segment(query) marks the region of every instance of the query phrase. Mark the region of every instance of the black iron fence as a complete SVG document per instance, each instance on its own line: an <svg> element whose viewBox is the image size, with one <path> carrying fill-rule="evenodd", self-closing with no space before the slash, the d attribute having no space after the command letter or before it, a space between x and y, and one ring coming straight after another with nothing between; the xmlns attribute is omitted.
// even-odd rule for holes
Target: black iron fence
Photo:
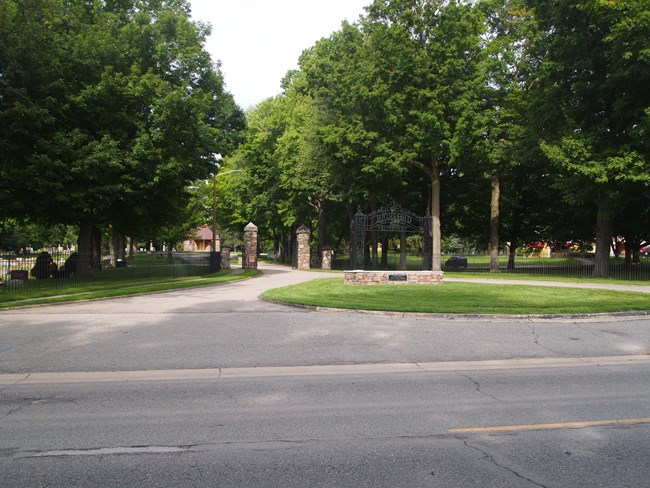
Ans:
<svg viewBox="0 0 650 488"><path fill-rule="evenodd" d="M130 283L171 280L175 278L206 275L212 272L209 252L139 253L131 257L120 259L110 255L104 255L95 259L92 268L85 274L79 268L80 264L86 266L93 260L80 260L77 253L63 252L36 253L28 256L0 256L0 293L62 289L79 287L83 289L111 281ZM515 256L514 264L507 255L499 255L499 271L503 274L514 274L533 277L538 276L576 278L590 278L594 277L595 263L593 254L580 254L549 257ZM459 274L490 273L490 256L484 254L452 255L441 255L442 270L449 275ZM650 257L643 256L636 264L623 258L610 258L608 265L608 277L628 281L650 281ZM375 265L371 259L366 262L365 269L412 270L424 270L422 253L408 252L405 259L397 252L389 252L386 258L378 257ZM332 262L334 270L353 269L348 256L336 254ZM319 265L315 258L311 264L314 268Z"/></svg>
<svg viewBox="0 0 650 488"><path fill-rule="evenodd" d="M26 256L11 256L5 255L0 257L0 293L71 288L78 286L85 287L113 281L123 281L130 282L172 279L181 277L206 275L212 272L209 252L139 253L133 256L122 258L110 255L83 259L76 253L64 251L33 253Z"/></svg>
<svg viewBox="0 0 650 488"><path fill-rule="evenodd" d="M576 278L593 278L595 269L595 260L593 254L571 254L562 256L544 257L517 255L513 261L506 255L499 255L499 272L503 274L516 274L521 275ZM491 259L487 254L476 254L458 255L446 254L441 256L441 262L442 270L449 274L462 273L489 273L491 269ZM627 261L624 257L611 257L608 264L608 278L624 280L650 281L650 257L642 256L638 262ZM416 270L427 269L421 253L413 252L407 253L405 261L398 252L389 252L382 263L381 252L375 261L366 257L364 269L371 270L379 269L396 270ZM333 261L333 268L341 270L346 269L352 269L349 257L345 255L335 255Z"/></svg>
<svg viewBox="0 0 650 488"><path fill-rule="evenodd" d="M593 254L572 254L566 255L543 257L519 255L515 257L514 261L506 255L499 256L499 272L506 274L517 274L535 276L586 278L592 278L595 274L595 260ZM643 257L636 263L621 257L610 257L607 268L607 278L627 280L650 281L650 258ZM486 255L463 255L461 256L443 256L442 260L443 270L449 273L459 272L472 273L489 273L491 269L490 257Z"/></svg>

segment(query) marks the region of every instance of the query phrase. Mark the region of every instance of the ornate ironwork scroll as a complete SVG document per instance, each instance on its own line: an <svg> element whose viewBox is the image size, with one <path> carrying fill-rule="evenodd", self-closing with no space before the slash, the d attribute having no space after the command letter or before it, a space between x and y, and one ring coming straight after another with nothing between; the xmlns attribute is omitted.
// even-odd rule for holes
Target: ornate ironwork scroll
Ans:
<svg viewBox="0 0 650 488"><path fill-rule="evenodd" d="M432 243L431 234L431 217L428 209L424 216L419 216L405 209L395 203L388 205L368 214L364 214L359 208L354 217L356 245L356 269L364 269L365 239L367 232L374 232L418 233L422 235L423 243L422 270L431 270Z"/></svg>

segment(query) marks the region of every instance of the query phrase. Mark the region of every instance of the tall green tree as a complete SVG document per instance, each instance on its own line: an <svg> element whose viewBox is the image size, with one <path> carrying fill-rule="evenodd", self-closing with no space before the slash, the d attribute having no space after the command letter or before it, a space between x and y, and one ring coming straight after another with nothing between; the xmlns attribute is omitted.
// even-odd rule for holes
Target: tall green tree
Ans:
<svg viewBox="0 0 650 488"><path fill-rule="evenodd" d="M534 157L537 145L533 137L537 136L536 127L530 116L532 75L539 66L539 59L532 50L539 32L531 10L527 8L523 0L485 0L480 5L485 21L484 44L472 89L467 92L464 107L453 141L452 150L456 164L466 173L474 172L480 180L483 175L490 183L489 251L491 272L499 272L499 256L502 200L504 195L511 205L520 206L522 194L518 190L524 182L518 175L526 171L530 178L539 172L539 158ZM517 246L518 232L511 232L509 237L512 257ZM511 222L510 229L514 231L517 224ZM515 218L519 217L514 213L510 213Z"/></svg>
<svg viewBox="0 0 650 488"><path fill-rule="evenodd" d="M386 131L390 136L384 149L385 157L402 165L410 164L424 172L430 180L433 254L432 271L441 270L441 213L440 198L441 172L445 171L451 158L451 143L458 120L463 110L462 100L475 76L477 65L482 27L480 12L473 3L451 0L401 0L397 1L377 0L368 7L368 15L364 27L369 36L377 67L377 82L387 87L383 101L386 112Z"/></svg>
<svg viewBox="0 0 650 488"><path fill-rule="evenodd" d="M285 259L289 257L290 245L282 246L287 228L291 228L297 220L294 206L288 203L288 196L282 184L281 166L276 153L279 140L287 130L288 118L287 98L282 95L267 99L247 113L248 127L244 141L233 158L233 165L245 171L241 178L231 178L222 183L233 185L232 189L236 191L242 208L232 210L233 214L237 213L243 219L240 223L244 225L250 221L254 222L261 230L261 237L270 238L274 243L275 251L280 251Z"/></svg>
<svg viewBox="0 0 650 488"><path fill-rule="evenodd" d="M386 86L376 73L382 68L373 59L373 51L369 49L368 38L359 26L344 22L341 28L329 37L318 42L300 57L300 76L296 85L296 90L311 97L319 116L319 139L321 150L330 167L328 172L332 178L329 186L335 189L336 199L344 203L347 209L347 226L349 230L350 256L355 262L357 247L354 243L353 222L357 207L366 203L375 211L379 202L394 199L401 195L402 178L405 168L386 155L387 139L391 136L387 131L384 102L386 95ZM377 260L376 241L373 246L373 262Z"/></svg>
<svg viewBox="0 0 650 488"><path fill-rule="evenodd" d="M244 125L244 117L224 89L221 74L203 47L209 28L191 21L187 1L114 1L68 2L60 0L26 1L3 0L0 28L0 91L0 144L6 148L0 179L0 208L9 215L30 215L47 222L80 223L80 257L88 252L95 226L102 223L118 225L126 233L135 233L146 225L164 224L187 202L185 187L195 179L207 176L215 167L211 155L231 148ZM33 42L35 32L44 45Z"/></svg>
<svg viewBox="0 0 650 488"><path fill-rule="evenodd" d="M595 276L607 276L609 272L609 257L616 213L620 211L626 189L633 183L646 188L650 183L650 158L648 136L650 125L650 35L650 12L647 0L583 0L579 1L557 0L550 2L529 0L544 34L538 46L545 59L538 81L540 117L545 117L547 130L542 146L548 158L562 170L564 190L571 200L591 201L597 204Z"/></svg>

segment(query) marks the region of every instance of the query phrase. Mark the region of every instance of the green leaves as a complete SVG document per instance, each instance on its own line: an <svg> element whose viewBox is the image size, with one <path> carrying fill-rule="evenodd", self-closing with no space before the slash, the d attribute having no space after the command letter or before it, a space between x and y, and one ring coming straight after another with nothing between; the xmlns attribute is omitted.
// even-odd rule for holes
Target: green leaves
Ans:
<svg viewBox="0 0 650 488"><path fill-rule="evenodd" d="M186 1L81 2L1 0L0 9L5 15L0 22L0 58L0 143L8 149L0 176L0 206L8 215L20 210L51 221L73 222L88 214L97 222L120 222L124 232L136 232L139 226L170 220L185 203L184 189L190 182L208 175L214 169L210 154L232 152L238 143L245 124L243 114L223 87L223 78L203 46L209 28L193 22L186 16L189 9Z"/></svg>

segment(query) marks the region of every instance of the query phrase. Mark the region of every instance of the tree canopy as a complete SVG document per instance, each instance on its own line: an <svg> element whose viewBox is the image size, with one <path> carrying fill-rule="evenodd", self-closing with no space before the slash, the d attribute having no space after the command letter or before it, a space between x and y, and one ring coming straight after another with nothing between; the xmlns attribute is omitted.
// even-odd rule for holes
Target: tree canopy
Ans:
<svg viewBox="0 0 650 488"><path fill-rule="evenodd" d="M150 0L69 2L61 0L0 0L0 145L3 149L0 177L0 207L4 217L29 217L49 223L79 223L81 248L87 249L93 225L110 223L130 235L172 222L179 209L186 207L190 182L216 171L212 154L233 151L245 126L244 115L224 88L220 69L203 47L210 28L189 19L189 5L185 0L163 1Z"/></svg>
<svg viewBox="0 0 650 488"><path fill-rule="evenodd" d="M445 243L467 242L492 254L492 271L499 271L498 253L508 246L512 268L516 249L531 241L553 243L596 242L596 274L605 277L614 236L622 237L633 254L650 239L648 230L650 90L650 5L647 0L373 0L357 23L349 23L304 50L297 70L287 73L281 95L264 101L244 115L224 89L220 68L202 48L210 28L192 21L186 1L68 2L61 0L0 0L0 146L3 150L0 184L1 217L60 223L109 223L124 232L164 230L167 234L188 220L188 187L216 172L214 153L225 154L228 167L241 170L243 175L218 179L218 215L222 227L238 227L254 220L263 238L288 257L295 228L306 223L314 233L318 248L347 246L354 253L352 222L356 209L371 210L396 202L432 216L433 270L439 270ZM370 245L376 261L378 243Z"/></svg>
<svg viewBox="0 0 650 488"><path fill-rule="evenodd" d="M484 242L493 255L493 271L499 271L497 254L507 241L513 267L515 250L528 241L565 242L597 241L597 252L608 256L615 230L614 219L637 248L650 236L639 220L623 219L623 212L635 205L643 207L649 182L647 129L649 110L649 21L647 0L612 2L597 0L540 2L533 0L404 0L396 1L374 0L358 23L343 23L340 29L304 51L297 71L287 78L284 93L249 113L250 121L266 117L272 103L274 136L264 140L264 163L248 160L252 170L273 167L273 177L283 192L270 195L272 185L265 185L265 208L292 208L292 218L283 222L286 230L297 221L318 227L318 241L352 242L351 218L357 206L375 208L395 200L431 210L433 222L434 269L440 269L442 235L445 230L471 242ZM321 237L321 214L311 213L306 203L320 200L337 208L339 217L328 214L328 224L338 235ZM244 148L249 156L263 147L250 132ZM595 273L607 274L603 260Z"/></svg>

